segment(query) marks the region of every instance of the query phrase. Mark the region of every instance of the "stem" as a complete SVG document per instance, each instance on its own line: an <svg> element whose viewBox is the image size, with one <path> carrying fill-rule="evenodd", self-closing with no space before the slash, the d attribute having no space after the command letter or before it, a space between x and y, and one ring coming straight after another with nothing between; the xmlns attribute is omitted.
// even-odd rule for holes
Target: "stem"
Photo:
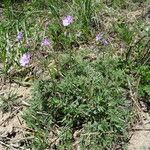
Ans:
<svg viewBox="0 0 150 150"><path fill-rule="evenodd" d="M126 57L126 64L127 62L130 58L132 50L135 46L143 40L146 36L144 36L140 38L135 44L130 46L127 52Z"/></svg>

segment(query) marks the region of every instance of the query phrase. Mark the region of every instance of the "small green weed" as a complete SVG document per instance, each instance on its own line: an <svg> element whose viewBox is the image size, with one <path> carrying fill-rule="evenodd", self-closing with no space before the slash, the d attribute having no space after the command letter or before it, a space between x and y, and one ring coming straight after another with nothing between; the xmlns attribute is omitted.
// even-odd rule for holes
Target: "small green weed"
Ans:
<svg viewBox="0 0 150 150"><path fill-rule="evenodd" d="M16 93L10 92L6 95L5 96L1 96L0 101L0 108L3 113L13 111L15 108L16 105L17 107L20 102L18 98L18 95Z"/></svg>
<svg viewBox="0 0 150 150"><path fill-rule="evenodd" d="M139 72L140 79L139 90L140 93L142 98L143 98L144 101L149 103L150 101L150 70L148 65L146 65L148 66L144 65L140 67L138 72Z"/></svg>

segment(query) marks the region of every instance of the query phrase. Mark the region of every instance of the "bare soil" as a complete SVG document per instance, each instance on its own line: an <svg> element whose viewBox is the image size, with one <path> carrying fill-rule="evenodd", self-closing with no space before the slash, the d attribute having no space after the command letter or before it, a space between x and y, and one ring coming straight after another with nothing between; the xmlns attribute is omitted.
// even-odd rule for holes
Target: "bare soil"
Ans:
<svg viewBox="0 0 150 150"><path fill-rule="evenodd" d="M150 115L147 113L141 112L141 114L143 118L144 119L142 123L137 123L132 129L131 135L132 135L130 140L128 144L128 150L150 150Z"/></svg>
<svg viewBox="0 0 150 150"><path fill-rule="evenodd" d="M6 112L2 112L2 109L0 112L0 150L4 150L8 149L12 150L25 149L23 148L26 143L25 133L26 131L26 127L25 123L21 117L23 109L25 109L28 105L27 101L30 97L30 87L23 87L13 83L14 84L10 84L8 83L4 85L0 85L0 97L8 95L11 92L16 93L18 98L20 99L20 103L13 108L12 111Z"/></svg>

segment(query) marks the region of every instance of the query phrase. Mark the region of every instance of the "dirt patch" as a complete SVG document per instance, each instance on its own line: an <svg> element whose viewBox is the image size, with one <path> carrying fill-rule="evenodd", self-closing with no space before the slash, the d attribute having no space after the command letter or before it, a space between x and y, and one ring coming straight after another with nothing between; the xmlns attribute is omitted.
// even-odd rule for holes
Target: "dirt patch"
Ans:
<svg viewBox="0 0 150 150"><path fill-rule="evenodd" d="M15 83L11 84L8 83L4 85L0 85L0 97L7 97L10 93L14 93L18 96L16 98L20 99L18 104L10 106L14 108L11 109L11 111L3 112L4 111L0 110L0 150L4 150L8 149L13 150L24 149L24 147L27 143L25 136L26 132L26 127L25 123L21 117L23 109L24 109L28 106L28 102L27 101L30 97L30 92L31 88L29 87L23 87L16 84ZM8 100L9 102L9 99Z"/></svg>
<svg viewBox="0 0 150 150"><path fill-rule="evenodd" d="M137 124L132 130L132 135L128 145L128 150L150 150L150 117L148 113L142 113L142 115L143 115L145 119L143 123Z"/></svg>
<svg viewBox="0 0 150 150"><path fill-rule="evenodd" d="M136 129L136 130L133 135L129 143L130 143L128 147L128 150L150 150L150 140L149 142L150 138L150 123L147 123L149 124L138 126Z"/></svg>

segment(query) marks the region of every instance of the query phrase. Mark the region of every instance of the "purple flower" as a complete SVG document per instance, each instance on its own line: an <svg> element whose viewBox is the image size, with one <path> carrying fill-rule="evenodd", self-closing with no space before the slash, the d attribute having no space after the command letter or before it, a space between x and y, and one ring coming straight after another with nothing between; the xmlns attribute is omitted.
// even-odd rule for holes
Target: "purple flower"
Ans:
<svg viewBox="0 0 150 150"><path fill-rule="evenodd" d="M20 65L23 66L23 67L28 65L30 61L31 57L30 53L24 53L20 59Z"/></svg>
<svg viewBox="0 0 150 150"><path fill-rule="evenodd" d="M62 20L62 22L63 26L67 26L73 22L73 17L69 15L67 16L65 16Z"/></svg>
<svg viewBox="0 0 150 150"><path fill-rule="evenodd" d="M23 32L19 32L17 35L17 37L16 37L18 41L21 41L23 38Z"/></svg>
<svg viewBox="0 0 150 150"><path fill-rule="evenodd" d="M44 38L41 43L41 46L49 46L51 44L48 38Z"/></svg>
<svg viewBox="0 0 150 150"><path fill-rule="evenodd" d="M103 34L98 34L96 37L96 41L100 41L102 38Z"/></svg>
<svg viewBox="0 0 150 150"><path fill-rule="evenodd" d="M97 34L96 39L96 41L101 41L101 42L104 46L108 45L108 41L107 40L103 38L103 34Z"/></svg>
<svg viewBox="0 0 150 150"><path fill-rule="evenodd" d="M108 45L108 41L104 39L103 38L102 43L104 46Z"/></svg>

